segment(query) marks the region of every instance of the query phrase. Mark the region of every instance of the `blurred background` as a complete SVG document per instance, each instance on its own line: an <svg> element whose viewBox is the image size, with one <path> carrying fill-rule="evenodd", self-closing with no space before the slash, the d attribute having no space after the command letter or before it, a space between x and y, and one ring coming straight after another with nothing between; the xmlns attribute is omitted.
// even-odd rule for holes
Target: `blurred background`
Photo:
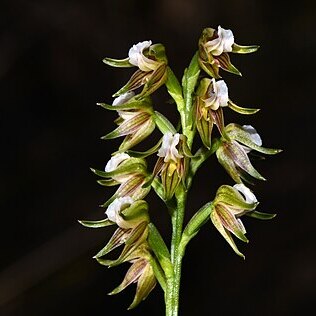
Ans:
<svg viewBox="0 0 316 316"><path fill-rule="evenodd" d="M78 224L77 219L102 219L104 210L98 206L113 194L113 190L99 186L89 167L102 169L122 139L104 141L99 138L114 129L115 113L97 107L96 102L112 102L112 96L128 79L134 70L110 68L101 62L104 57L125 58L130 47L139 41L148 40L165 45L171 67L179 79L196 50L198 39L203 28L220 26L233 30L236 42L242 45L259 44L261 49L257 53L246 55L232 55L232 62L243 74L242 78L222 72L223 77L228 84L230 98L240 106L261 108L260 113L247 117L231 112L225 121L254 125L262 137L264 146L284 149L282 153L254 163L255 167L267 178L267 182L257 182L253 189L260 203L258 211L277 213L277 217L269 222L244 218L250 244L236 243L246 256L245 261L237 257L210 223L204 226L199 234L189 245L184 260L180 304L180 315L271 315L298 315L313 310L316 297L316 268L315 235L316 205L315 174L313 150L315 133L315 34L316 4L312 1L289 2L266 0L249 1L173 0L86 1L80 0L41 1L27 0L6 1L1 0L0 31L1 175L0 181L1 207L0 316L75 315L164 315L163 293L159 286L135 310L127 311L135 290L135 285L114 296L107 295L124 277L128 264L109 269L100 265L92 258L105 244L113 232L113 228L89 229ZM189 196L188 217L207 201L212 200L218 186L224 183L234 184L212 156L198 173ZM152 191L147 198L151 206L151 217L167 241L170 235L170 226L165 208ZM163 88L154 97L156 108L175 122L176 112ZM142 145L147 148L154 143L154 135Z"/></svg>

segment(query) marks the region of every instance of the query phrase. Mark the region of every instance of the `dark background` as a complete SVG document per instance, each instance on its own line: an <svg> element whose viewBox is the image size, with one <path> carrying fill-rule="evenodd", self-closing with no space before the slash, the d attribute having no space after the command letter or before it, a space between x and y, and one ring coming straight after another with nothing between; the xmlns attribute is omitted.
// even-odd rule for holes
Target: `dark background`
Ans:
<svg viewBox="0 0 316 316"><path fill-rule="evenodd" d="M112 228L95 230L84 228L77 223L77 219L99 219L104 217L100 204L113 192L98 185L89 167L102 169L121 140L103 141L99 138L113 129L115 114L96 107L95 102L112 102L111 95L123 85L132 73L132 69L114 69L101 63L104 57L125 58L131 45L144 40L163 43L166 47L170 65L179 78L196 50L202 28L222 26L233 30L236 42L240 44L258 44L262 47L256 54L232 56L232 61L243 74L242 78L222 72L223 77L228 84L231 99L241 106L260 107L261 111L250 118L229 112L226 121L254 125L262 137L264 146L282 148L282 153L253 164L268 180L253 187L260 204L257 210L277 213L277 217L268 223L247 218L243 219L250 244L236 243L246 256L245 261L237 257L209 222L188 247L183 266L180 315L292 315L305 314L314 307L316 297L315 210L315 193L313 152L315 132L315 21L316 17L315 2L305 0L294 2L265 0L255 1L166 0L154 1L31 1L1 1L0 26L1 175L0 179L1 207L0 316L73 315L164 315L163 293L158 286L139 307L131 311L126 310L134 295L134 285L114 297L106 294L120 283L129 265L125 264L108 270L91 258L106 242L113 232ZM188 217L206 202L213 199L217 187L222 183L234 184L213 157L201 169L190 193ZM151 217L167 240L170 233L167 211L151 191L147 199L151 206ZM154 96L157 108L174 122L176 113L163 89ZM153 144L153 139L146 140L145 147Z"/></svg>

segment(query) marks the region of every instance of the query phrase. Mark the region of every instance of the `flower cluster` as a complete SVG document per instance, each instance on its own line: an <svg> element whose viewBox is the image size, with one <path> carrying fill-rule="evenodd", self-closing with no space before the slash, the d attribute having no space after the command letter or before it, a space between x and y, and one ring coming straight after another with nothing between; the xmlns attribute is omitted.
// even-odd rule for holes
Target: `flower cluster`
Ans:
<svg viewBox="0 0 316 316"><path fill-rule="evenodd" d="M118 149L112 153L111 157L103 170L90 168L99 178L98 183L103 186L118 186L114 194L101 205L105 210L106 218L95 221L80 221L84 226L97 228L115 225L116 229L107 244L94 257L100 264L111 267L127 262L131 264L121 284L108 294L119 293L132 283L137 283L136 293L133 301L129 308L134 308L147 297L158 281L165 293L166 305L169 316L175 314L180 276L182 258L186 245L206 222L210 221L238 255L244 257L235 244L233 236L247 243L246 230L240 218L244 215L260 219L271 219L274 215L256 211L258 202L252 190L246 186L256 180L266 180L252 165L251 158L253 152L270 155L280 152L280 150L263 147L261 138L253 126L234 123L225 124L224 113L229 109L243 115L255 114L260 109L239 107L230 99L228 86L220 75L220 69L234 74L241 75L239 71L230 61L230 53L245 54L255 52L259 46L241 46L235 43L233 32L218 25L218 29L204 28L198 43L198 49L184 73L181 85L169 66L164 46L147 41L139 42L131 47L125 59L104 58L104 63L113 67L126 68L133 67L137 68L125 85L112 95L114 99L108 103L98 103L101 107L117 113L116 128L101 138L105 140L124 137ZM234 183L221 185L218 189L214 199L206 204L194 214L184 229L183 224L187 193L191 186L193 178L199 167L214 153L219 163L226 171ZM171 217L172 229L171 248L170 252L158 230L150 220L148 203L144 200L153 190L165 204ZM151 95L164 85L176 105L180 116L177 128L161 113L156 110ZM146 151L136 151L135 147L151 135L156 128L162 133L159 141ZM108 260L105 256L118 247L123 247L118 259ZM148 170L147 158L154 154L158 156L152 170ZM202 144L193 155L193 141L198 133Z"/></svg>

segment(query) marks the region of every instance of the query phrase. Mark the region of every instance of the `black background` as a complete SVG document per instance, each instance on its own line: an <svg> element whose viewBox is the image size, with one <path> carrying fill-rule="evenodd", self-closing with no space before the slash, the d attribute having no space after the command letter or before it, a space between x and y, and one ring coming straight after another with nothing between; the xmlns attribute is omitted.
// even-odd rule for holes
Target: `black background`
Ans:
<svg viewBox="0 0 316 316"><path fill-rule="evenodd" d="M0 183L1 207L0 316L71 315L164 315L163 293L158 286L136 310L126 311L133 298L134 286L115 296L106 296L120 282L128 268L127 264L108 270L91 258L107 241L113 230L109 228L93 230L79 226L77 219L103 219L103 210L97 206L113 193L98 185L89 167L102 169L122 139L103 141L99 138L113 129L115 114L97 107L96 102L112 102L111 95L123 85L132 73L131 69L115 69L102 64L103 57L125 58L130 47L137 42L150 39L165 44L170 64L179 79L196 50L198 39L203 28L220 26L232 29L238 45L257 44L261 46L256 54L232 56L232 61L243 74L242 78L221 72L228 85L230 98L241 106L262 108L258 114L249 117L228 113L226 121L254 125L262 137L264 146L282 148L282 153L253 164L269 181L257 183L253 188L260 203L258 210L277 213L277 218L267 222L244 218L249 244L236 243L246 256L245 261L237 257L209 222L188 247L184 260L179 315L278 315L298 315L313 310L316 297L315 206L314 162L313 158L315 129L315 2L306 0L295 2L263 0L258 1L234 0L212 1L203 0L117 1L17 1L1 1L0 31L1 177ZM212 200L217 187L222 183L234 184L213 157L200 170L189 196L188 217L207 201ZM147 199L151 207L151 217L167 240L171 234L167 211L151 191ZM177 113L162 88L154 97L157 108L174 122ZM142 145L148 148L154 141L154 135Z"/></svg>

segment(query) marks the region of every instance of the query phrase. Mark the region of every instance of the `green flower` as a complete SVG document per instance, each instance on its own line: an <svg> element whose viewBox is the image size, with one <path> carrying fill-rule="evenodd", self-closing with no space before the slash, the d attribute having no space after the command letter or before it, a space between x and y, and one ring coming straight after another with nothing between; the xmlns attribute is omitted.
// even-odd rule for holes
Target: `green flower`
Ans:
<svg viewBox="0 0 316 316"><path fill-rule="evenodd" d="M238 255L244 257L244 256L237 248L231 235L232 234L244 242L249 242L245 235L246 230L240 218L242 215L255 209L258 203L254 194L247 187L242 184L237 184L233 187L226 185L222 185L218 190L215 199L211 205L212 209L210 216L212 223Z"/></svg>
<svg viewBox="0 0 316 316"><path fill-rule="evenodd" d="M236 183L241 183L244 181L250 182L251 177L261 180L266 180L252 165L248 156L248 155L252 150L266 154L276 154L282 151L279 149L273 149L262 147L262 141L260 136L252 126L248 125L241 126L237 124L230 124L225 127L225 137L222 137L220 144L216 152L216 155L220 163Z"/></svg>
<svg viewBox="0 0 316 316"><path fill-rule="evenodd" d="M119 96L129 91L135 90L143 86L143 88L140 95L145 96L152 93L165 83L167 79L167 59L164 46L161 44L154 44L150 41L144 41L136 44L131 47L128 54L128 58L120 60L109 58L104 58L102 62L114 67L138 67L138 70L133 74L128 82L117 92L112 96Z"/></svg>
<svg viewBox="0 0 316 316"><path fill-rule="evenodd" d="M171 199L174 194L176 189L181 181L184 180L185 175L187 171L188 163L188 157L192 156L187 146L185 136L178 133L173 134L168 131L164 135L162 139L162 144L157 154L159 158L156 164L153 172L154 176L160 173L161 177L161 180L164 191L164 199L167 200Z"/></svg>
<svg viewBox="0 0 316 316"><path fill-rule="evenodd" d="M119 152L127 151L148 137L154 130L156 125L154 119L151 99L148 97L135 96L134 92L127 92L114 99L113 104L109 105L102 103L97 104L109 110L117 111L119 117L115 122L118 126L115 130L102 137L102 139L112 139L125 136L123 141L119 148Z"/></svg>
<svg viewBox="0 0 316 316"><path fill-rule="evenodd" d="M214 78L222 78L219 74L219 67L226 71L239 75L242 75L237 68L230 63L230 58L228 53L235 53L244 54L254 52L260 47L258 46L240 46L234 42L234 36L231 30L223 28L219 25L217 30L210 28L205 28L199 40L199 58L198 60L201 67L207 74Z"/></svg>

